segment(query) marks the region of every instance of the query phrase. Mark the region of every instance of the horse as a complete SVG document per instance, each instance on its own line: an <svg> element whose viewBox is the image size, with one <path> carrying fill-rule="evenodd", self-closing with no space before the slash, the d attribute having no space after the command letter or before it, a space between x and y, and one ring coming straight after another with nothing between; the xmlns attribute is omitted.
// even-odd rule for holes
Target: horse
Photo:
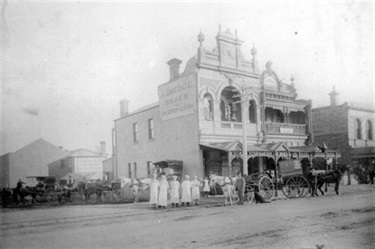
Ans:
<svg viewBox="0 0 375 249"><path fill-rule="evenodd" d="M225 176L210 175L210 187L214 187L216 184L220 186L222 188L225 199L225 201L224 205L226 206L228 203L228 198L231 206L232 204L232 197L236 197L238 202L238 197L235 192L235 188L234 184L236 180L236 178L232 178Z"/></svg>
<svg viewBox="0 0 375 249"><path fill-rule="evenodd" d="M321 188L324 184L325 183L334 183L335 185L335 191L338 196L339 194L339 188L340 182L347 168L346 166L345 166L340 169L325 173L314 172L313 170L308 173L308 179L310 183L312 190L311 196L314 197L315 195L318 196L317 191L318 190L320 191L323 196L325 194L324 193L321 189Z"/></svg>
<svg viewBox="0 0 375 249"><path fill-rule="evenodd" d="M13 199L17 206L18 204L18 197L20 197L20 199L23 205L25 205L26 199L24 198L30 195L31 199L32 197L31 203L34 204L36 199L37 192L33 189L29 187L25 187L20 188L14 188L13 191Z"/></svg>
<svg viewBox="0 0 375 249"><path fill-rule="evenodd" d="M153 179L149 178L136 179L134 178L127 178L123 177L122 179L121 177L121 188L125 186L127 184L129 184L129 187L133 190L133 194L135 198L135 202L138 202L139 192L142 191L148 190Z"/></svg>
<svg viewBox="0 0 375 249"><path fill-rule="evenodd" d="M83 190L83 194L85 197L85 202L86 204L89 202L91 194L96 194L97 197L96 202L99 203L101 202L101 198L103 190L102 184L98 182L94 182L96 183L87 183L86 182L85 187Z"/></svg>
<svg viewBox="0 0 375 249"><path fill-rule="evenodd" d="M1 198L2 208L6 208L7 206L11 204L12 191L11 189L3 188L3 190L1 192Z"/></svg>

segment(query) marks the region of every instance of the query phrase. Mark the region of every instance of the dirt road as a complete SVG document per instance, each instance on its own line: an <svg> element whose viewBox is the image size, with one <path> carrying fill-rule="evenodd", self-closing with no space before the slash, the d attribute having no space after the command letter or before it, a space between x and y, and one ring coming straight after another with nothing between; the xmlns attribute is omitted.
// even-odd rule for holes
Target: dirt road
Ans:
<svg viewBox="0 0 375 249"><path fill-rule="evenodd" d="M211 205L195 207L163 210L150 210L147 204L72 206L68 206L57 208L2 212L1 217L2 223L0 227L1 241L0 248L128 248L306 248L317 248L316 245L324 245L326 249L333 248L374 248L375 242L375 187L367 185L341 187L342 195L335 196L331 188L325 197L314 198L308 197L300 199L284 200L278 200L268 204L250 204L242 206L217 206Z"/></svg>

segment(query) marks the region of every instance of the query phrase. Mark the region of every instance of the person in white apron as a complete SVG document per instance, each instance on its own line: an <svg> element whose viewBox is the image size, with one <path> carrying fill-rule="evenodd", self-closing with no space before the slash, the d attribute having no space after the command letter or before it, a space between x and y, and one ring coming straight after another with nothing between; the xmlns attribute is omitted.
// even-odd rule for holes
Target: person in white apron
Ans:
<svg viewBox="0 0 375 249"><path fill-rule="evenodd" d="M161 207L165 209L167 205L167 200L169 184L167 180L165 175L162 175L162 178L159 183L159 196L158 203L159 207Z"/></svg>
<svg viewBox="0 0 375 249"><path fill-rule="evenodd" d="M159 182L156 178L157 176L158 175L154 174L150 185L150 204L155 210L158 203L158 194Z"/></svg>
<svg viewBox="0 0 375 249"><path fill-rule="evenodd" d="M170 184L170 192L172 207L177 207L179 206L180 196L179 191L180 193L180 184L177 180L177 176L173 176L173 179Z"/></svg>
<svg viewBox="0 0 375 249"><path fill-rule="evenodd" d="M190 180L189 181L190 177L187 175L186 175L184 180L181 185L182 192L181 197L181 205L184 206L185 202L187 206L190 206L191 198L191 188L192 186Z"/></svg>
<svg viewBox="0 0 375 249"><path fill-rule="evenodd" d="M193 203L195 200L195 205L199 205L200 194L200 190L201 182L199 181L197 176L195 176L193 181L191 182L192 188L192 197Z"/></svg>

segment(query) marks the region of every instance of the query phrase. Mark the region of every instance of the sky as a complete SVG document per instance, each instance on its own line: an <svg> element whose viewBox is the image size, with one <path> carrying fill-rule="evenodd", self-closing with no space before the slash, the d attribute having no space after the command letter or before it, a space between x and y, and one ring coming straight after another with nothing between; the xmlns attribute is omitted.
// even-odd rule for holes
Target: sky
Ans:
<svg viewBox="0 0 375 249"><path fill-rule="evenodd" d="M181 72L188 59L196 54L199 44L196 38L200 31L205 35L204 47L212 50L216 45L215 39L219 25L225 30L237 31L239 38L243 40L242 51L245 58L251 59L251 47L256 46L260 70L264 70L266 61L271 60L273 69L282 81L288 84L293 74L299 99L311 99L314 107L329 105L329 93L334 85L339 93L339 102L357 102L373 108L375 91L373 78L374 66L373 4L362 2L296 2L183 2L153 2L133 3L129 2L41 1L2 1L1 24L1 81L1 154L15 151L41 137L55 145L70 150L85 148L95 151L99 150L101 140L107 143L107 152L111 153L111 132L115 119L119 118L119 101L125 98L129 100L130 111L158 101L157 86L169 81L169 68L166 62L172 58L182 59Z"/></svg>

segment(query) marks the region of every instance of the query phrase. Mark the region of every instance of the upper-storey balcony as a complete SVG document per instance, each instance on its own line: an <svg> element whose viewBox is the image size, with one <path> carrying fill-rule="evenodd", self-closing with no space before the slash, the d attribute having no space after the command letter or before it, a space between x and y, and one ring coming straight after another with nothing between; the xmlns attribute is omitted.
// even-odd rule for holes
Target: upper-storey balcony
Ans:
<svg viewBox="0 0 375 249"><path fill-rule="evenodd" d="M289 135L306 135L307 133L305 124L298 124L280 123L266 122L265 125L267 134L279 134L284 135L282 134Z"/></svg>

